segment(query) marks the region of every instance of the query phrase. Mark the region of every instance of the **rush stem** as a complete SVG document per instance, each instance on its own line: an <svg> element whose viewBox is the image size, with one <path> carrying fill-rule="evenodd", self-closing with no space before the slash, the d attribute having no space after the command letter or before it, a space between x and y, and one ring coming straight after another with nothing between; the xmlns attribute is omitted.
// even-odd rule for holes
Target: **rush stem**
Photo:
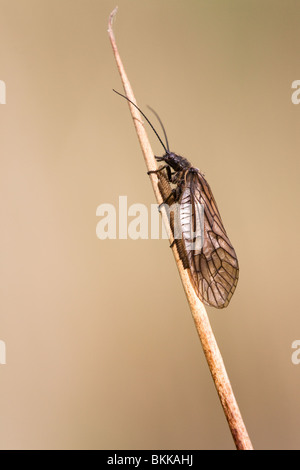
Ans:
<svg viewBox="0 0 300 470"><path fill-rule="evenodd" d="M171 235L170 241L175 260L194 321L203 349L211 374L227 420L233 439L238 450L253 450L253 448L244 423L228 377L223 360L210 324L206 309L194 291L187 272L184 268L178 254L176 246ZM156 173L157 167L156 161L139 112L132 104L128 102L129 107L148 171L156 199L158 204L164 203L158 187L158 178ZM112 26L114 18L117 12L116 7L109 16L108 32L113 51L126 96L132 101L136 103L132 89L119 54ZM166 213L161 211L165 223L168 227L168 219Z"/></svg>

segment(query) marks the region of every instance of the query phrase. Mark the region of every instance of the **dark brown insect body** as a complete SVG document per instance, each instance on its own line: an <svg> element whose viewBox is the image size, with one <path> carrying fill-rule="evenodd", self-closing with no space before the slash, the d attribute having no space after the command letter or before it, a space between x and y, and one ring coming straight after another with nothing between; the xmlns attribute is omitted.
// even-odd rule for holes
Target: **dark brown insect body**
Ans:
<svg viewBox="0 0 300 470"><path fill-rule="evenodd" d="M182 248L178 249L181 258L185 267L187 257L190 278L199 297L205 304L219 308L223 308L228 305L238 282L239 270L237 257L224 228L218 208L209 185L201 172L192 166L188 160L176 154L167 152L163 157L156 157L157 161L165 162L167 166L160 167L158 173L166 169L169 181L176 185L172 193L173 199L170 203L178 202L180 209L180 217L182 229L182 240L185 249L182 253ZM204 208L201 219L196 217L198 204ZM188 219L185 214L189 214Z"/></svg>
<svg viewBox="0 0 300 470"><path fill-rule="evenodd" d="M187 159L170 151L165 130L159 117L153 110L162 127L166 141L165 145L144 113L130 100L126 96L116 92L129 101L140 111L155 133L166 152L162 157L155 157L158 162L165 162L158 170L147 173L157 173L159 180L159 188L165 203L171 206L176 203L179 208L176 215L170 218L171 229L174 235L177 219L181 227L181 236L173 238L184 267L188 270L191 281L199 298L206 304L218 308L223 308L228 305L238 282L239 270L237 256L224 228L218 208L209 185L203 175L198 169L193 167ZM171 189L169 183L174 184L175 188Z"/></svg>

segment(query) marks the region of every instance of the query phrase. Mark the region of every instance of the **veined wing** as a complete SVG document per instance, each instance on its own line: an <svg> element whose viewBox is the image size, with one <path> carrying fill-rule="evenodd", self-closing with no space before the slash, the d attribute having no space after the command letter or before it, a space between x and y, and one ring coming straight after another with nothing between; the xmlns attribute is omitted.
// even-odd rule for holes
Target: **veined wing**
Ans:
<svg viewBox="0 0 300 470"><path fill-rule="evenodd" d="M223 223L210 187L199 170L193 168L186 171L185 182L180 199L180 206L182 234L190 266L189 271L190 277L198 296L205 304L219 308L223 308L228 305L238 282L239 270L237 256L226 233Z"/></svg>

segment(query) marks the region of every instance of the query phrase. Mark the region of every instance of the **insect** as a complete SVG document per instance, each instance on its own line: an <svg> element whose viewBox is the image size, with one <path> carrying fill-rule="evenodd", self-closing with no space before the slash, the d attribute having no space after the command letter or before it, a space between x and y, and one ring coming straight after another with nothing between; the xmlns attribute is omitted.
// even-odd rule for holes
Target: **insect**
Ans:
<svg viewBox="0 0 300 470"><path fill-rule="evenodd" d="M118 94L133 104L147 121L159 140L165 151L164 155L155 157L157 161L165 164L158 169L147 173L157 173L159 180L159 188L165 202L170 205L177 203L179 207L179 220L182 236L180 240L175 240L184 268L188 270L189 276L195 290L201 301L207 305L219 308L227 307L236 288L239 275L239 268L236 254L226 232L215 200L210 187L202 173L185 158L170 151L167 136L163 125L157 113L151 109L158 119L163 131L166 143L164 143L147 117L136 105L124 95L113 90ZM169 183L175 186L168 191ZM174 222L170 225L174 231Z"/></svg>

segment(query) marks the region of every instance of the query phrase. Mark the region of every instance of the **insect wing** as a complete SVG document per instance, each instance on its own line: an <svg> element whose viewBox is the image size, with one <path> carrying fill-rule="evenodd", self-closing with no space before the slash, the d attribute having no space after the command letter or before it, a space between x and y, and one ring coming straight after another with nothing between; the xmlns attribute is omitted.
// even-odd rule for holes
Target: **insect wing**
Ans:
<svg viewBox="0 0 300 470"><path fill-rule="evenodd" d="M185 182L180 200L182 232L190 267L189 273L197 294L205 304L219 308L227 307L237 285L239 272L237 257L224 228L216 203L211 190L203 175L194 169L186 171Z"/></svg>

